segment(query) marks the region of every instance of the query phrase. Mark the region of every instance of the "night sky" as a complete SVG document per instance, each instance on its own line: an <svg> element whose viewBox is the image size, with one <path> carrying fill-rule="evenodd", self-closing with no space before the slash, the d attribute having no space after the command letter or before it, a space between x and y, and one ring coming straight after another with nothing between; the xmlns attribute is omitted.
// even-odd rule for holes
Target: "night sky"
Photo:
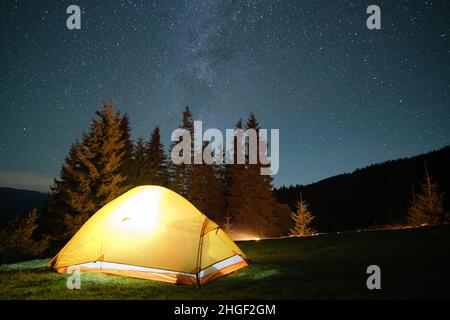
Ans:
<svg viewBox="0 0 450 320"><path fill-rule="evenodd" d="M217 0L159 1L1 1L0 5L0 133L0 185L46 191L53 178L57 176L71 144L87 129L96 109L108 98L115 99L120 110L130 116L133 138L143 136L147 139L155 126L160 126L164 144L168 147L171 131L180 125L183 106L190 105L195 120L203 120L203 128L232 128L239 118L247 118L250 112L255 113L263 128L280 128L280 171L275 177L275 185L308 183L374 163L424 152L450 144L450 1L221 1ZM82 8L81 31L71 31L66 28L66 7L75 3ZM366 26L366 7L374 3L381 7L382 19L381 30L368 30Z"/></svg>

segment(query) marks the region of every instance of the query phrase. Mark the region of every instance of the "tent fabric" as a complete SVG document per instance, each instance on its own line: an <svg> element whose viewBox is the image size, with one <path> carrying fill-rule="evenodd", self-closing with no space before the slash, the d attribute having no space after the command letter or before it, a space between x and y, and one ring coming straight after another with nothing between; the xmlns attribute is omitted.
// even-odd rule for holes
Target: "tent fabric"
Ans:
<svg viewBox="0 0 450 320"><path fill-rule="evenodd" d="M63 248L49 263L49 267L61 272L76 268L85 271L99 272L192 285L201 284L234 271L248 265L247 257L229 237L216 223L209 219L183 197L168 189L157 186L141 186L128 191L99 210L87 221Z"/></svg>

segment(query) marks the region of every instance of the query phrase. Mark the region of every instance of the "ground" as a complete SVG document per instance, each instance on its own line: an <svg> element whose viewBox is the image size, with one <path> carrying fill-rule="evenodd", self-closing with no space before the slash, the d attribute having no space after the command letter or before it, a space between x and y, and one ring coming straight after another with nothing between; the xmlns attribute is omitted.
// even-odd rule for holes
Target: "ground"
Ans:
<svg viewBox="0 0 450 320"><path fill-rule="evenodd" d="M209 283L200 288L94 273L82 273L81 278L81 290L68 290L66 286L67 275L56 273L44 267L49 259L37 260L0 266L0 299L369 299L450 298L450 225L443 226L411 229L362 232L339 234L327 234L309 237L238 242L239 247L245 252L252 261L251 265L230 275ZM366 286L366 267L373 264L381 267L381 290L368 290Z"/></svg>

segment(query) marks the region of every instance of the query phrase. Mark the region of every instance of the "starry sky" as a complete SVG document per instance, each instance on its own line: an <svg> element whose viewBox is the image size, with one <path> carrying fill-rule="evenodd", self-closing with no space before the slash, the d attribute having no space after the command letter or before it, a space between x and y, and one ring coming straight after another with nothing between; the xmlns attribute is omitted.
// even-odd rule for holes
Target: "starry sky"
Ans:
<svg viewBox="0 0 450 320"><path fill-rule="evenodd" d="M448 145L450 141L450 1L312 1L277 1L177 0L41 1L9 0L0 2L0 185L44 191L58 174L70 146L88 127L96 109L108 98L115 99L120 110L130 116L133 139L139 136L148 138L154 126L160 126L164 144L168 147L171 132L180 124L183 106L190 105L195 120L203 120L203 128L232 128L239 118L246 118L253 111L264 129L280 128L280 171L274 178L274 185L308 183L374 163L417 154ZM81 30L71 31L66 28L66 9L71 3L81 6ZM371 3L381 6L381 30L368 30L366 9Z"/></svg>

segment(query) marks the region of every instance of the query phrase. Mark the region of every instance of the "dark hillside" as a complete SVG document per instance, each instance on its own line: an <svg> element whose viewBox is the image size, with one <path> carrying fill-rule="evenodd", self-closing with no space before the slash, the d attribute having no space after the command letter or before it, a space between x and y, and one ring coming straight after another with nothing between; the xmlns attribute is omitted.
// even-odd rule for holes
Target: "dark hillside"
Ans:
<svg viewBox="0 0 450 320"><path fill-rule="evenodd" d="M1 205L0 214L0 226L4 224L5 222L18 215L24 215L29 211L34 208L40 208L46 199L47 195L39 192L26 190L22 190L10 188L0 187L0 201Z"/></svg>
<svg viewBox="0 0 450 320"><path fill-rule="evenodd" d="M445 148L409 158L395 160L369 166L350 173L336 176L308 185L299 185L275 189L275 195L279 201L287 204L293 209L302 192L304 199L309 202L311 210L316 217L315 222L318 230L324 232L350 230L367 227L378 224L401 223L404 218L406 209L413 190L417 191L425 173L425 162L432 178L438 182L441 191L446 193L445 205L448 211L450 208L450 145Z"/></svg>

